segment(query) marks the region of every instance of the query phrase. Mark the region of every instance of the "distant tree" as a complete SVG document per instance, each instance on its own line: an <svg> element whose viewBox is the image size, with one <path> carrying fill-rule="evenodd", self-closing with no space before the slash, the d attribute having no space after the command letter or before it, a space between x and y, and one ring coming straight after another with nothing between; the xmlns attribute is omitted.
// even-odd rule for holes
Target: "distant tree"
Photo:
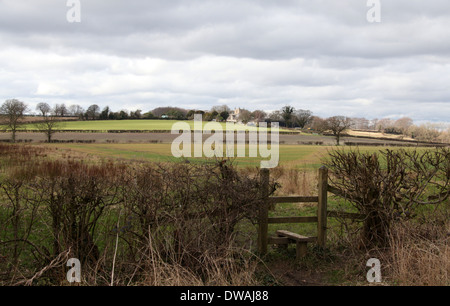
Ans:
<svg viewBox="0 0 450 306"><path fill-rule="evenodd" d="M209 112L205 112L203 115L203 120L206 121L211 121L216 118L218 114L217 115L217 111L214 117L213 114Z"/></svg>
<svg viewBox="0 0 450 306"><path fill-rule="evenodd" d="M100 114L100 107L98 105L94 104L90 106L89 106L86 112L86 116L88 120L89 119L93 120L98 119L98 118Z"/></svg>
<svg viewBox="0 0 450 306"><path fill-rule="evenodd" d="M229 111L224 111L220 112L220 114L221 118L222 116L223 121L226 121L229 117L230 113L229 115Z"/></svg>
<svg viewBox="0 0 450 306"><path fill-rule="evenodd" d="M195 114L199 114L204 115L205 113L204 111L200 110L189 110L187 114L186 115L186 119L191 120L193 120Z"/></svg>
<svg viewBox="0 0 450 306"><path fill-rule="evenodd" d="M407 117L403 117L395 121L394 125L397 130L404 135L407 135L408 131L413 125L413 121L411 118Z"/></svg>
<svg viewBox="0 0 450 306"><path fill-rule="evenodd" d="M0 125L4 126L4 129L10 129L12 133L12 142L14 143L16 140L16 133L17 129L22 122L21 121L24 117L25 113L28 109L27 105L23 102L16 99L11 99L5 101L0 108Z"/></svg>
<svg viewBox="0 0 450 306"><path fill-rule="evenodd" d="M130 114L130 119L141 119L142 117L142 111L138 109L139 110L133 111L135 112L131 111Z"/></svg>
<svg viewBox="0 0 450 306"><path fill-rule="evenodd" d="M440 141L442 141L444 143L450 144L450 127L445 131L443 131L439 137L438 137Z"/></svg>
<svg viewBox="0 0 450 306"><path fill-rule="evenodd" d="M304 128L305 126L311 122L312 118L312 112L308 110L304 110L300 109L301 110L296 110L294 114L295 119L294 119L300 128Z"/></svg>
<svg viewBox="0 0 450 306"><path fill-rule="evenodd" d="M186 117L188 120L192 120L193 119L195 114L195 110L189 110L187 114L186 113Z"/></svg>
<svg viewBox="0 0 450 306"><path fill-rule="evenodd" d="M102 120L108 120L109 118L110 110L109 106L106 106L102 111L99 116L99 119Z"/></svg>
<svg viewBox="0 0 450 306"><path fill-rule="evenodd" d="M363 130L367 130L369 127L369 120L368 120L364 118L351 118L351 128L354 129Z"/></svg>
<svg viewBox="0 0 450 306"><path fill-rule="evenodd" d="M217 112L215 113L220 114L223 112L227 112L230 113L231 111L231 109L226 105L222 105L218 106L213 106L211 109L211 113Z"/></svg>
<svg viewBox="0 0 450 306"><path fill-rule="evenodd" d="M322 118L317 116L313 116L310 123L307 125L309 129L310 129L315 132L320 133L322 133L327 130L327 127L326 120Z"/></svg>
<svg viewBox="0 0 450 306"><path fill-rule="evenodd" d="M393 127L394 127L394 121L391 119L387 118L383 118L383 119L378 120L376 124L376 130L383 132L385 132L385 130L390 128Z"/></svg>
<svg viewBox="0 0 450 306"><path fill-rule="evenodd" d="M295 110L295 108L290 106L284 106L281 110L281 116L282 116L287 127L289 127L289 124L290 122L292 127L292 121Z"/></svg>
<svg viewBox="0 0 450 306"><path fill-rule="evenodd" d="M53 110L55 115L58 116L62 117L67 116L68 112L68 110L65 104L64 103L62 104L56 104L56 105Z"/></svg>
<svg viewBox="0 0 450 306"><path fill-rule="evenodd" d="M274 122L283 122L283 116L281 116L281 112L279 111L274 111L270 113L268 117L269 121Z"/></svg>
<svg viewBox="0 0 450 306"><path fill-rule="evenodd" d="M378 118L376 118L371 120L370 120L368 125L368 129L375 130L376 130L378 122L379 121Z"/></svg>
<svg viewBox="0 0 450 306"><path fill-rule="evenodd" d="M119 118L119 113L117 112L110 112L108 116L108 120L118 120Z"/></svg>
<svg viewBox="0 0 450 306"><path fill-rule="evenodd" d="M80 105L70 105L68 111L69 109L69 114L72 116L79 117L81 119L83 118L84 110Z"/></svg>
<svg viewBox="0 0 450 306"><path fill-rule="evenodd" d="M181 109L173 108L171 109L164 114L168 116L168 118L172 119L181 120L185 120L186 118L186 114L185 112L180 110Z"/></svg>
<svg viewBox="0 0 450 306"><path fill-rule="evenodd" d="M146 119L154 119L155 117L153 113L151 112L147 112L143 114L143 118Z"/></svg>
<svg viewBox="0 0 450 306"><path fill-rule="evenodd" d="M326 120L326 125L327 129L331 130L336 139L337 144L339 147L340 143L340 138L342 133L351 126L351 119L343 116L334 116L327 119Z"/></svg>
<svg viewBox="0 0 450 306"><path fill-rule="evenodd" d="M266 112L265 112L261 110L256 110L252 112L252 116L257 125L258 127L259 125L259 123L264 121L267 116Z"/></svg>
<svg viewBox="0 0 450 306"><path fill-rule="evenodd" d="M214 110L214 111L211 112L211 117L214 118L218 116L219 114L219 112L218 112Z"/></svg>
<svg viewBox="0 0 450 306"><path fill-rule="evenodd" d="M160 118L161 118L162 115L167 115L167 113L174 112L176 111L183 114L183 116L187 116L185 115L189 112L185 109L184 109L176 107L159 107L151 111L155 117Z"/></svg>
<svg viewBox="0 0 450 306"><path fill-rule="evenodd" d="M44 117L51 112L51 108L49 104L44 102L40 102L42 103L38 103L36 107L36 110Z"/></svg>
<svg viewBox="0 0 450 306"><path fill-rule="evenodd" d="M118 119L120 120L124 120L129 119L129 115L127 110L122 110L119 112Z"/></svg>
<svg viewBox="0 0 450 306"><path fill-rule="evenodd" d="M252 113L249 111L245 109L242 109L239 114L239 118L238 119L243 122L242 123L246 124L250 121L252 120Z"/></svg>
<svg viewBox="0 0 450 306"><path fill-rule="evenodd" d="M429 123L425 123L427 124L422 124L419 126L415 126L411 127L411 131L410 131L412 138L416 139L420 141L429 142L434 142L438 141L442 133L441 131L441 127L437 124Z"/></svg>
<svg viewBox="0 0 450 306"><path fill-rule="evenodd" d="M61 128L62 124L62 122L61 122L56 114L56 107L47 112L43 115L43 116L42 120L36 123L35 124L35 125L38 130L46 135L47 141L49 143L51 143L53 134L56 133L56 130Z"/></svg>

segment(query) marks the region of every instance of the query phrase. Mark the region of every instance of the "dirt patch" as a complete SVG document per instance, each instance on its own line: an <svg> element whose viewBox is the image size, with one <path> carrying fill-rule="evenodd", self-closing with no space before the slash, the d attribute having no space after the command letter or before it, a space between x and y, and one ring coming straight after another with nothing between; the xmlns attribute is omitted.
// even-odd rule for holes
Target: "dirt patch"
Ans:
<svg viewBox="0 0 450 306"><path fill-rule="evenodd" d="M268 267L270 271L278 282L284 286L322 286L326 285L324 274L320 272L308 270L297 266L291 262L284 260L279 260L281 261L272 262Z"/></svg>

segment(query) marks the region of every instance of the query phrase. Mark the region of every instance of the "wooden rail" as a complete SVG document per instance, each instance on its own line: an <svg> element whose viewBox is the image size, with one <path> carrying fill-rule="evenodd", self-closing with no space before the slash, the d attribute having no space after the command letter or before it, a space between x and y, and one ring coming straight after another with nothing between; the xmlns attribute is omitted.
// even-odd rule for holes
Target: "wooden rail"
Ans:
<svg viewBox="0 0 450 306"><path fill-rule="evenodd" d="M268 197L269 183L269 179L270 173L268 169L261 169L262 196L266 199L261 207L259 211L258 230L258 249L261 254L266 254L267 250L268 244L287 244L293 241L297 243L297 255L304 256L307 241L308 242L316 242L321 247L325 247L326 241L327 219L327 201L328 179L328 171L326 167L319 168L319 192L318 196L296 196ZM269 205L279 203L318 203L317 216L278 217L268 217ZM317 237L305 237L294 233L279 231L277 233L278 237L268 237L268 224L285 224L288 223L317 223ZM299 237L303 237L303 241L299 241ZM297 239L292 238L297 236Z"/></svg>
<svg viewBox="0 0 450 306"><path fill-rule="evenodd" d="M348 218L356 220L362 220L366 217L360 214L336 211L327 211L328 201L328 192L341 196L346 196L338 189L328 185L328 169L322 166L319 170L318 196L280 196L268 197L270 173L268 169L261 169L260 173L261 177L262 189L261 194L265 201L259 210L258 231L258 249L261 254L267 254L268 244L286 245L293 243L297 243L297 257L303 257L306 253L306 243L311 242L316 242L319 247L323 248L326 246L327 234L327 217L342 218ZM317 203L317 216L296 216L274 217L269 217L269 206L277 203ZM305 237L298 234L285 231L277 230L277 236L273 237L268 237L268 224L285 224L287 223L317 223L317 237Z"/></svg>

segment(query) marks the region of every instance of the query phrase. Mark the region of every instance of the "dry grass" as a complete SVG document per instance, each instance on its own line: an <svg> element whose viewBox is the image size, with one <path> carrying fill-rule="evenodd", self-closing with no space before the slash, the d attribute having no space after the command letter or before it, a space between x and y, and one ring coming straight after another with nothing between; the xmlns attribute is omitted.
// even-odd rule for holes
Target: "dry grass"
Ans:
<svg viewBox="0 0 450 306"><path fill-rule="evenodd" d="M286 168L281 167L274 171L274 176L281 187L279 190L279 195L293 195L312 196L317 194L318 171L313 170L309 170Z"/></svg>
<svg viewBox="0 0 450 306"><path fill-rule="evenodd" d="M355 136L360 136L378 138L387 138L399 140L414 140L413 138L403 135L397 135L389 134L381 132L361 131L349 130L346 132L348 135Z"/></svg>
<svg viewBox="0 0 450 306"><path fill-rule="evenodd" d="M270 170L272 171L270 174L274 181L276 181L279 185L276 192L276 195L282 195L284 196L293 195L312 196L317 195L318 171L310 169L300 169L280 166ZM255 175L259 171L255 168L245 168L240 170L242 173Z"/></svg>
<svg viewBox="0 0 450 306"><path fill-rule="evenodd" d="M221 258L206 255L201 258L206 276L202 277L180 264L175 262L169 263L163 259L157 249L152 249L147 258L150 269L141 285L152 286L253 286L259 284L255 277L258 265L258 261L251 257L246 259L242 258L242 262L233 261L233 256L225 256Z"/></svg>
<svg viewBox="0 0 450 306"><path fill-rule="evenodd" d="M390 268L387 269L394 283L401 285L412 286L450 286L450 238L443 227L427 226L419 228L408 224L402 224L396 226L392 233L391 240L391 248L389 254L391 258Z"/></svg>

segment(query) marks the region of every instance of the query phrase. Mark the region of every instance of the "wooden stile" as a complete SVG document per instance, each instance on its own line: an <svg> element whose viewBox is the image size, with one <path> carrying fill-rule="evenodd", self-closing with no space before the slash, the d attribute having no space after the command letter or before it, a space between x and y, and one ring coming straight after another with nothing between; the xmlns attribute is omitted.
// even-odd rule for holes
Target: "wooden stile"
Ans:
<svg viewBox="0 0 450 306"><path fill-rule="evenodd" d="M270 174L269 169L260 169L261 183L262 188L261 193L262 200L264 199L263 203L259 209L259 215L258 238L258 249L261 254L267 254L268 238L268 221L269 199L268 197L269 193L269 178Z"/></svg>
<svg viewBox="0 0 450 306"><path fill-rule="evenodd" d="M268 197L269 191L269 179L270 173L268 169L261 169L260 173L262 186L261 195L264 201L259 210L258 231L258 250L263 255L267 253L268 244L275 244L281 247L287 247L290 243L295 243L297 248L297 258L301 258L305 256L307 252L307 242L317 242L319 247L325 248L327 237L327 217L344 218L348 218L358 220L363 220L365 216L360 214L336 211L327 211L328 201L328 192L342 196L342 192L336 188L328 185L328 169L324 166L319 169L318 196L286 196ZM285 203L310 203L312 202L317 203L317 216L272 217L268 217L269 207L270 204ZM268 224L286 224L288 223L317 223L317 237L307 237L287 231L280 230L276 231L277 237L268 237Z"/></svg>
<svg viewBox="0 0 450 306"><path fill-rule="evenodd" d="M328 169L324 166L319 169L319 183L318 188L319 192L318 199L319 197L317 214L318 220L317 224L318 234L318 238L317 242L320 247L324 248L326 244L327 224L327 204L328 182Z"/></svg>

